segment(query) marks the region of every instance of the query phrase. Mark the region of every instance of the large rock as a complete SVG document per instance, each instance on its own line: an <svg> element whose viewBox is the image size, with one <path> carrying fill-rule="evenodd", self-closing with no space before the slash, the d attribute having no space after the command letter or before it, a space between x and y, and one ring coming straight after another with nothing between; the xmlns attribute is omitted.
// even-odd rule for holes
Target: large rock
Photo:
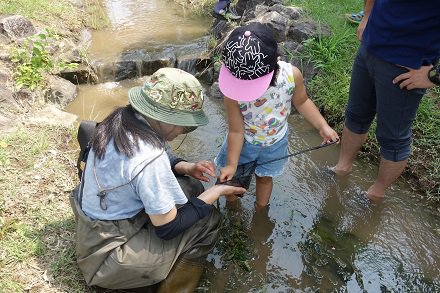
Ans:
<svg viewBox="0 0 440 293"><path fill-rule="evenodd" d="M223 99L224 97L223 93L221 92L219 88L219 83L215 81L209 89L207 93L207 94L209 98L219 99Z"/></svg>
<svg viewBox="0 0 440 293"><path fill-rule="evenodd" d="M281 42L286 40L286 36L289 25L289 19L279 13L275 11L270 11L259 16L255 19L250 21L253 22L260 22L265 24L271 28L274 33L275 38L277 42Z"/></svg>
<svg viewBox="0 0 440 293"><path fill-rule="evenodd" d="M303 14L303 10L299 7L287 6L285 6L281 4L276 4L270 7L269 6L269 11L275 11L286 17L290 20L296 20L300 18Z"/></svg>
<svg viewBox="0 0 440 293"><path fill-rule="evenodd" d="M300 43L312 37L319 36L330 36L330 29L324 25L318 26L315 22L307 20L303 21L299 20L293 22L287 33L287 39Z"/></svg>
<svg viewBox="0 0 440 293"><path fill-rule="evenodd" d="M4 86L0 85L0 130L2 134L9 132L13 131L13 130L19 121L18 117L20 112L20 106L15 100L11 91Z"/></svg>
<svg viewBox="0 0 440 293"><path fill-rule="evenodd" d="M2 134L4 134L9 133L14 131L15 127L18 123L17 119L14 117L10 117L12 116L8 113L3 113L1 110L0 113L0 130Z"/></svg>
<svg viewBox="0 0 440 293"><path fill-rule="evenodd" d="M6 62L0 59L0 86L3 85L7 85L8 82L12 81L12 72L10 68L12 66Z"/></svg>
<svg viewBox="0 0 440 293"><path fill-rule="evenodd" d="M0 32L8 37L13 40L17 40L22 39L26 37L31 36L37 33L36 29L30 21L22 16L18 15L12 15L14 16L5 17L0 20Z"/></svg>
<svg viewBox="0 0 440 293"><path fill-rule="evenodd" d="M19 105L14 98L12 93L9 89L4 86L0 85L0 109L4 109L8 112L14 112L18 110L20 108Z"/></svg>
<svg viewBox="0 0 440 293"><path fill-rule="evenodd" d="M58 75L62 78L67 80L77 85L82 84L93 84L97 83L98 79L97 75L96 74L93 70L93 69L86 65L82 64L81 63L78 67L74 68L65 69L58 73L57 75Z"/></svg>
<svg viewBox="0 0 440 293"><path fill-rule="evenodd" d="M59 77L55 76L47 76L48 87L48 91L46 97L48 100L61 106L64 107L75 99L77 95L77 86L69 81Z"/></svg>
<svg viewBox="0 0 440 293"><path fill-rule="evenodd" d="M28 119L28 123L36 125L46 125L55 126L72 127L79 117L76 115L62 111L53 105L48 105L41 110L37 111Z"/></svg>

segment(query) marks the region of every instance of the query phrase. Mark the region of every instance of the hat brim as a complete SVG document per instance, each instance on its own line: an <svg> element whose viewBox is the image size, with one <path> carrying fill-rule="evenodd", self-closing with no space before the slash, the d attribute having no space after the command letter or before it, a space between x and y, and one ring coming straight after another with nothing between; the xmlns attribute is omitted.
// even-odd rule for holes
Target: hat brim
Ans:
<svg viewBox="0 0 440 293"><path fill-rule="evenodd" d="M173 110L160 104L145 96L142 90L142 87L134 87L129 90L128 94L129 102L135 110L146 116L158 121L164 122L172 125L185 126L202 126L207 125L209 121L206 115L203 110L193 111L189 111Z"/></svg>
<svg viewBox="0 0 440 293"><path fill-rule="evenodd" d="M260 98L269 87L274 73L273 71L265 75L255 79L251 80L242 80L234 76L230 72L224 64L222 64L219 75L219 87L221 92L227 97L234 100L239 101L252 101Z"/></svg>

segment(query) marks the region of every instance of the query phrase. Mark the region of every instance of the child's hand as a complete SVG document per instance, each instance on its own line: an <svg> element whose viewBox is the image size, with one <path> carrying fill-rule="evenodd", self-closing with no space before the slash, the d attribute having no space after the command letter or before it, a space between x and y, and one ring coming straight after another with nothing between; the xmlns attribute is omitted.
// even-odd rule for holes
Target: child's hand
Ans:
<svg viewBox="0 0 440 293"><path fill-rule="evenodd" d="M227 165L221 169L220 172L219 178L220 182L223 182L232 179L232 178L235 174L236 170L237 167L232 165Z"/></svg>
<svg viewBox="0 0 440 293"><path fill-rule="evenodd" d="M337 133L327 124L325 126L321 128L319 132L321 136L324 140L323 139L323 144L329 143L332 142L338 142L339 144L339 137Z"/></svg>

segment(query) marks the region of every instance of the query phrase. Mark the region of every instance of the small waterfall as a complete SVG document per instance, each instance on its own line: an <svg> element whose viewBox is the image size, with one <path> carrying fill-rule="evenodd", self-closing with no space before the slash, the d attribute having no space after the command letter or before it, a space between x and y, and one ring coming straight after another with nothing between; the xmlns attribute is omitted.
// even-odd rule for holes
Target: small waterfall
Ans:
<svg viewBox="0 0 440 293"><path fill-rule="evenodd" d="M99 83L111 81L114 81L115 76L115 72L114 63L112 62L105 62L101 60L95 60L92 62L92 66L97 76L97 82Z"/></svg>
<svg viewBox="0 0 440 293"><path fill-rule="evenodd" d="M153 51L148 51L145 49L136 49L123 52L116 60L106 59L100 59L92 61L92 65L97 75L98 83L113 81L117 81L150 75L159 69L165 67L176 67L197 76L203 73L210 62L205 59L206 51L206 44L207 38L204 37L196 40L190 44L171 46L153 48Z"/></svg>
<svg viewBox="0 0 440 293"><path fill-rule="evenodd" d="M196 74L196 67L197 63L199 60L195 58L193 59L182 59L184 60L178 59L176 66L176 67L192 74Z"/></svg>
<svg viewBox="0 0 440 293"><path fill-rule="evenodd" d="M142 77L143 75L142 76L143 61L141 60L137 60L135 61L137 74L136 77Z"/></svg>

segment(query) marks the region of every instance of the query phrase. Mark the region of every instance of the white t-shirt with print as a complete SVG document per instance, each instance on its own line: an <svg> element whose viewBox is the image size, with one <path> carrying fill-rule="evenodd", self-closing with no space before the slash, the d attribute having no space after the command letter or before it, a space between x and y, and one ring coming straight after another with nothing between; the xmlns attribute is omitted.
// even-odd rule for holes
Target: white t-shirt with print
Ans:
<svg viewBox="0 0 440 293"><path fill-rule="evenodd" d="M244 120L245 134L245 138L250 144L265 146L272 145L284 137L288 129L287 119L291 111L291 102L295 86L292 65L283 61L278 61L279 69L275 86L270 86L266 92L258 99L250 102L239 102L239 106Z"/></svg>

